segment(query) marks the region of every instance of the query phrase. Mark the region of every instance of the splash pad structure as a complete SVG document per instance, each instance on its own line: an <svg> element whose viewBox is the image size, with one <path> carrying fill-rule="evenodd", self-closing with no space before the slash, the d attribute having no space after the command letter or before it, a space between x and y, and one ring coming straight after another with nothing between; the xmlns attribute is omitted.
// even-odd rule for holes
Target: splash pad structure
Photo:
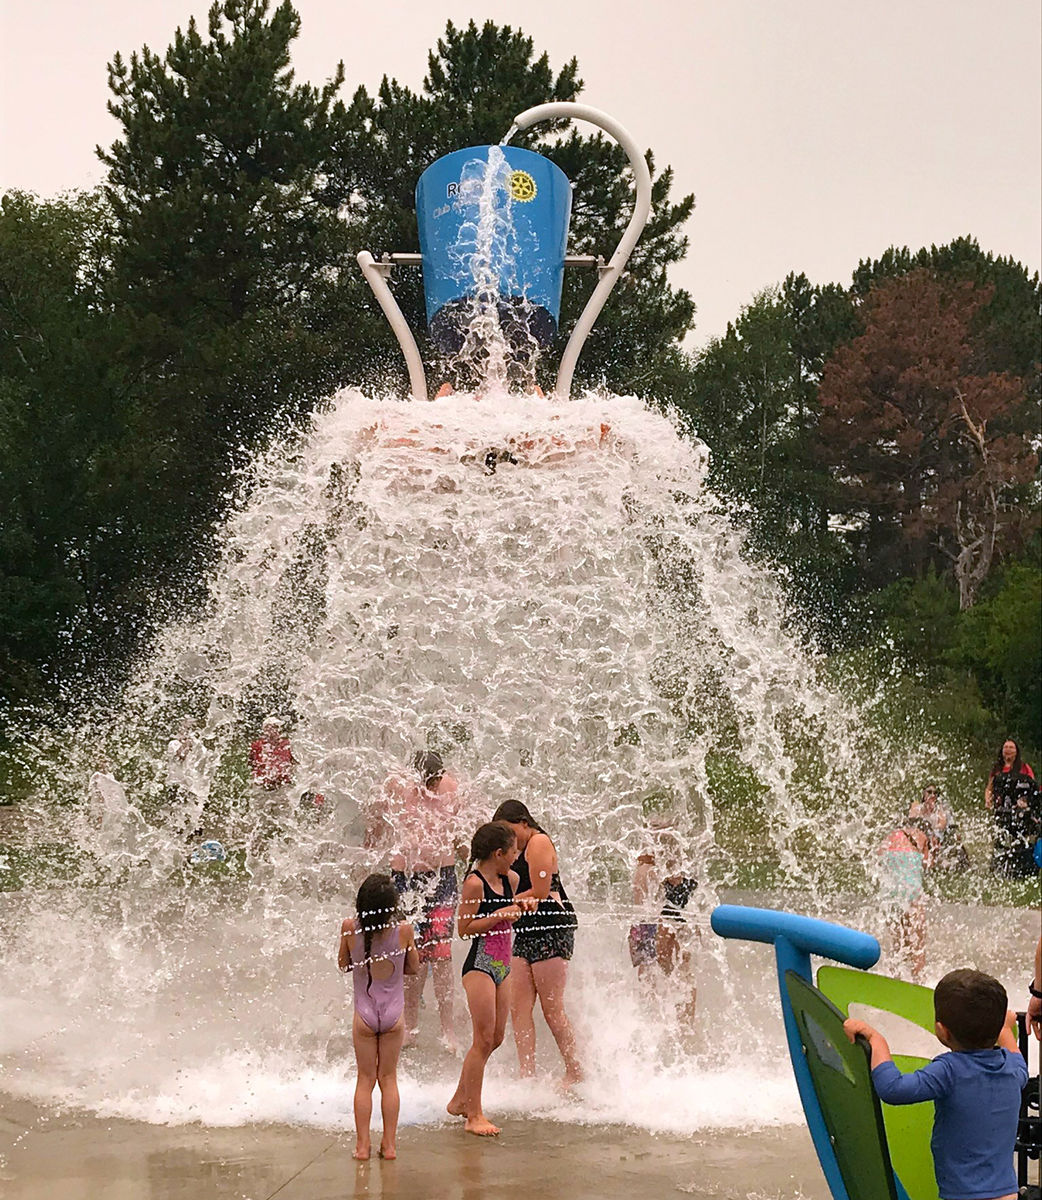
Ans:
<svg viewBox="0 0 1042 1200"><path fill-rule="evenodd" d="M449 324L453 308L460 304L465 326L492 321L502 328L506 302L521 310L515 321L520 336L545 345L556 328L564 267L597 268L599 280L573 330L558 366L555 396L568 399L579 354L647 222L651 207L651 179L647 164L632 136L610 116L586 105L562 102L536 106L518 115L499 147L477 147L447 156L427 169L416 188L422 253L393 253L378 263L368 251L359 252L358 262L400 344L407 365L413 399L428 399L426 377L415 338L386 282L394 267L423 265L428 317L433 333ZM565 255L570 201L567 179L553 164L541 156L507 146L514 134L541 122L563 118L586 121L608 132L625 151L635 180L635 208L611 259ZM507 206L506 223L522 253L507 252L489 227L495 220L488 203L489 194ZM475 212L486 200L484 220ZM536 210L535 215L522 215L529 204ZM460 231L467 230L460 247Z"/></svg>
<svg viewBox="0 0 1042 1200"><path fill-rule="evenodd" d="M707 934L718 889L750 888L748 862L718 835L711 771L725 739L739 768L761 781L768 843L788 889L813 892L813 814L800 801L792 731L818 739L824 766L817 787L839 795L872 777L856 714L820 680L816 656L791 629L777 580L743 558L737 529L704 484L708 455L677 417L629 396L571 395L575 361L649 214L651 180L637 147L622 130L635 179L636 209L610 262L568 259L560 182L507 145L468 151L427 178L430 224L452 216L454 233L424 232L424 256L358 259L406 354L412 397L376 397L346 390L317 414L307 435L274 445L256 464L248 494L220 531L222 553L201 612L162 631L113 711L99 712L63 735L25 822L28 845L68 851L46 887L21 889L4 909L8 979L0 1057L21 1095L154 1122L298 1121L335 1129L349 1121L342 982L331 965L335 931L373 857L364 845L365 806L420 745L438 750L461 777L483 821L504 798L521 798L553 830L580 913L579 951L569 987L588 1050L590 1089L577 1105L551 1102L514 1081L509 1053L494 1063L489 1085L499 1110L566 1122L626 1123L657 1131L748 1129L799 1118L773 1015L765 1021L756 958ZM670 995L642 995L624 955L627 926L645 917L631 901L632 871L656 821L674 828L699 874L701 906L689 922L703 931L699 1002L709 1025L734 1012L748 1036L721 1048L683 1025ZM431 402L417 346L386 283L392 269L423 263L430 318L486 369L481 395L459 392ZM556 325L561 271L571 265L597 269L600 279L565 348L551 397L509 390L510 362L540 349ZM245 747L267 713L283 716L296 758L294 793L324 795L323 813L290 805L274 819L244 770ZM162 745L187 713L204 748L203 843L185 843L165 800ZM130 802L125 823L98 835L72 800L81 792L101 730L122 767ZM426 1050L402 1065L403 1123L438 1122L455 1065ZM511 218L549 195L559 197L533 266ZM585 106L547 105L520 115L516 128L564 115L593 120ZM56 980L52 966L74 941L79 955Z"/></svg>

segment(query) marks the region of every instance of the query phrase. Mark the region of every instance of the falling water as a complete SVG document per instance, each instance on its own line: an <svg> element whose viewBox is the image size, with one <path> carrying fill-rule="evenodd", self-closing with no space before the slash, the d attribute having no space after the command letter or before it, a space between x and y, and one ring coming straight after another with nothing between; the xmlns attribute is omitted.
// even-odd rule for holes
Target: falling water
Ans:
<svg viewBox="0 0 1042 1200"><path fill-rule="evenodd" d="M258 461L241 503L226 522L203 610L161 631L114 710L98 711L41 749L35 793L19 810L17 888L2 895L6 979L0 1002L0 1058L8 1091L153 1121L304 1120L335 1126L349 1123L349 1005L334 960L339 924L375 857L362 843L367 807L421 746L438 750L459 780L474 826L506 798L522 799L553 834L581 918L569 995L591 1081L574 1104L540 1101L540 1112L566 1120L627 1121L662 1130L794 1121L798 1111L757 949L723 944L704 931L698 956L700 1028L681 1026L674 997L644 995L626 958L633 870L655 824L676 829L699 885L691 923L703 928L713 903L768 885L773 899L882 931L871 899L870 808L848 799L881 796L896 779L860 714L824 682L821 659L792 628L777 579L743 557L741 533L706 487L707 451L677 416L632 397L589 394L571 401L506 393L496 367L485 388L424 405L345 390L320 409L305 435L275 444ZM282 719L298 762L291 799L273 816L249 781L245 750L266 713ZM402 1062L403 1121L438 1120L458 1064L430 1046ZM974 919L937 960L1011 961L1020 928L1001 914L994 923ZM199 815L170 802L165 747L185 727L197 746L188 784ZM531 1109L532 1092L513 1080L509 1052L494 1059L488 1088L498 1111ZM102 809L81 801L103 750L125 789ZM192 864L189 823L227 848L226 861ZM712 1032L723 1021L737 1032L722 1043Z"/></svg>

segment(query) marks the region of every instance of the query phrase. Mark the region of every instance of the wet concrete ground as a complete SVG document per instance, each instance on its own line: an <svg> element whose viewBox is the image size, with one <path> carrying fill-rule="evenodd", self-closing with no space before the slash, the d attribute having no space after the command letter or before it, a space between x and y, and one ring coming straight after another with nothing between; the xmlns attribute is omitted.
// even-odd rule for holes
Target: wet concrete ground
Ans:
<svg viewBox="0 0 1042 1200"><path fill-rule="evenodd" d="M528 1121L505 1121L500 1139L480 1141L451 1126L404 1128L400 1133L398 1160L357 1163L352 1160L353 1136L291 1126L251 1126L227 1130L192 1126L167 1127L54 1112L0 1095L0 1194L7 1200L382 1200L515 1200L522 1195L537 1200L665 1200L672 1197L702 1200L827 1200L828 1194L805 1129L792 1126L755 1133L718 1132L679 1138L619 1127L569 1125Z"/></svg>

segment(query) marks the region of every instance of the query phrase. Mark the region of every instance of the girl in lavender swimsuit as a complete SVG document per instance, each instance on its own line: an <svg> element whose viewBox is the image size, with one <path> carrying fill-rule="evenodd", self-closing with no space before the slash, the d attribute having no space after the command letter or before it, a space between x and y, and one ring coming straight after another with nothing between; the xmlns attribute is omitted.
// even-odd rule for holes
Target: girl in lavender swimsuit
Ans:
<svg viewBox="0 0 1042 1200"><path fill-rule="evenodd" d="M459 910L459 936L470 939L470 947L463 968L463 984L472 1018L473 1042L465 1058L456 1092L446 1107L449 1114L466 1118L465 1130L480 1136L497 1135L501 1130L486 1119L482 1111L481 1092L486 1061L503 1040L509 1007L510 969L514 922L535 903L514 900L519 876L510 868L517 853L516 835L506 823L494 822L480 826L471 842L471 869L464 879Z"/></svg>
<svg viewBox="0 0 1042 1200"><path fill-rule="evenodd" d="M338 955L339 968L353 975L355 1005L352 1034L357 1064L357 1080L354 1099L356 1146L353 1157L363 1160L371 1157L370 1126L374 1085L380 1084L383 1127L379 1155L390 1160L396 1157L396 1133L400 1105L397 1078L397 1064L404 1034L404 974L417 974L419 962L412 924L399 918L398 894L389 875L371 875L361 884L356 901L357 917L343 920Z"/></svg>

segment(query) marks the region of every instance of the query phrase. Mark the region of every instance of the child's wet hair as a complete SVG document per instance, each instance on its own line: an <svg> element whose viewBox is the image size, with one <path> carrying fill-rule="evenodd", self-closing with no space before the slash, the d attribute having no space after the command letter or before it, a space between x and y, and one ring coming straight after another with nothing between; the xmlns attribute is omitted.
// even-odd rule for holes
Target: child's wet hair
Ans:
<svg viewBox="0 0 1042 1200"><path fill-rule="evenodd" d="M490 857L494 852L506 850L516 843L516 835L510 825L501 820L495 820L479 827L474 834L471 841L470 853L472 862L479 862Z"/></svg>
<svg viewBox="0 0 1042 1200"><path fill-rule="evenodd" d="M437 752L429 750L418 750L414 756L413 761L413 767L419 773L424 785L428 790L432 790L445 774L444 762L442 758Z"/></svg>
<svg viewBox="0 0 1042 1200"><path fill-rule="evenodd" d="M947 1028L960 1047L969 1050L990 1049L994 1046L1002 1030L1008 1009L1007 993L1000 982L989 975L967 968L949 972L937 984L934 994L935 1019Z"/></svg>
<svg viewBox="0 0 1042 1200"><path fill-rule="evenodd" d="M368 979L367 988L371 983L371 973L369 965L372 955L372 942L374 933L397 924L401 917L398 910L399 895L390 876L382 874L370 874L359 887L356 899L356 908L359 925L363 934L364 950Z"/></svg>

